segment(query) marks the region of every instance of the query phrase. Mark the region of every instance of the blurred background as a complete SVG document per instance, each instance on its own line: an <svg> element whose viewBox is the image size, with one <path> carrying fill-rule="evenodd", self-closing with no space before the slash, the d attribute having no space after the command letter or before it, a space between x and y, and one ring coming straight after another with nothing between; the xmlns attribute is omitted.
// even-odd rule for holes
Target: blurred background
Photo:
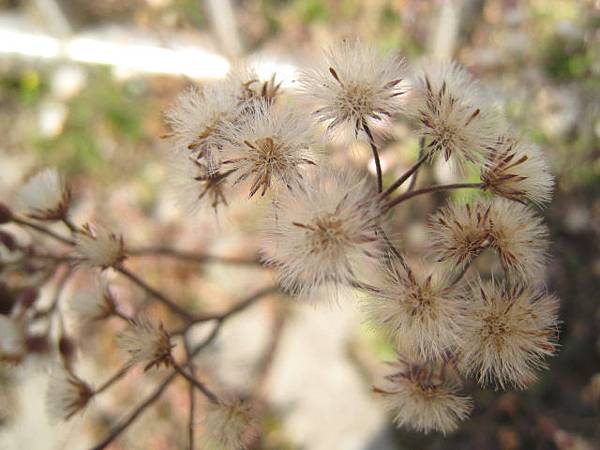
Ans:
<svg viewBox="0 0 600 450"><path fill-rule="evenodd" d="M256 249L253 237L262 208L255 202L236 203L225 219L216 220L210 211L192 216L176 208L168 186L163 111L186 85L224 77L233 61L252 60L263 77L274 73L292 90L295 68L308 64L323 47L341 38L358 35L386 51L398 52L414 63L424 56L455 58L469 69L502 107L515 131L542 146L558 180L554 200L545 212L553 237L547 283L562 298L560 351L538 382L526 392L497 392L466 386L475 399L474 417L448 438L396 430L370 387L380 359L393 359L393 350L368 327L354 304L312 307L275 299L258 304L228 324L217 344L199 361L200 367L220 380L227 389L244 392L250 379L266 403L260 419L262 433L255 449L577 449L600 449L600 2L591 0L69 0L0 0L0 198L8 204L22 180L44 166L56 166L68 179L76 196L76 217L82 220L95 216L110 217L132 245L157 243L227 255L252 254ZM50 425L44 415L45 363L40 360L24 368L0 370L0 449L80 449L93 443L152 387L135 384L141 375L132 373L115 394L96 403L86 415L64 425ZM196 308L226 306L271 278L262 271L214 266L196 267L150 257L131 262L150 281ZM185 449L186 389L176 384L112 449ZM120 364L109 335L101 328L87 330L80 342L81 363L91 380L102 380ZM395 217L405 247L416 256L424 249L424 220L444 198L432 198L412 203ZM399 122L381 154L391 180L415 159L418 145L406 124ZM333 156L361 166L368 163L369 151L358 146L353 152L332 149ZM423 179L449 176L435 166ZM116 288L124 299L137 295L124 285ZM75 280L72 289L86 280Z"/></svg>

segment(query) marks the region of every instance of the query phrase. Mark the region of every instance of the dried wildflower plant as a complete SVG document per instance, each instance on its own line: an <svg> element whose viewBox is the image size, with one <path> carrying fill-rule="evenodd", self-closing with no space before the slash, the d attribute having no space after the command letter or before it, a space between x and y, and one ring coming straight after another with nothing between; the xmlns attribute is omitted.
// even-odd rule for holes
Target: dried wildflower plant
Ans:
<svg viewBox="0 0 600 450"><path fill-rule="evenodd" d="M557 348L558 300L543 289L549 235L538 210L551 200L553 180L540 149L510 135L469 74L456 63L427 62L412 74L401 57L383 54L356 39L331 47L321 62L300 72L298 91L284 92L276 74L262 81L249 66L238 65L226 79L186 90L166 113L172 185L185 209L198 212L203 205L225 215L232 199L260 204L268 211L257 227L262 259L255 256L237 259L171 249L163 246L126 250L124 237L104 227L73 224L67 216L71 193L56 171L46 170L30 179L17 194L18 209L0 203L0 224L10 223L60 243L62 252L38 239L24 249L8 230L2 230L1 257L10 256L10 269L31 282L30 293L50 283L58 294L52 306L38 305L36 295L25 295L6 316L0 316L0 359L20 365L34 350L26 342L52 343L64 366L60 375L53 378L47 400L50 415L67 420L86 407L90 399L113 386L136 363L148 369L162 366L168 374L155 392L112 429L96 449L108 446L178 377L190 384L190 448L194 448L195 411L206 411L203 430L210 447L241 448L252 444L261 413L210 389L214 380L200 381L193 360L216 338L223 323L259 300L280 291L307 301L344 301L360 291L365 313L375 330L381 330L397 350L400 360L375 390L382 395L397 425L425 432L451 433L470 415L472 400L461 392L462 381L471 377L483 386L527 388ZM141 289L165 314L157 324L142 316L130 317L121 310L103 277L91 290L82 288L71 296L69 311L81 325L95 320L100 328L107 326L109 316L127 322L115 341L128 357L125 366L94 391L73 372L76 343L63 329L61 294L73 274L98 269L109 270ZM129 266L140 254L166 255L191 264L219 262L263 265L263 269L275 273L278 283L255 292L219 314L201 314L147 282ZM433 213L428 221L430 253L415 258L396 247L391 238L404 235L391 220L394 210L415 196L467 188L483 193L463 202L452 201ZM420 142L420 154L414 165L386 187L374 130L388 131L395 120L406 120ZM373 154L377 178L331 161L323 144L334 134L346 141L367 137ZM423 186L407 181L435 159L469 171L479 170L479 181ZM194 347L189 339L197 324L214 322L213 332ZM494 254L498 263L489 268L479 258L484 251ZM205 408L195 408L195 392L203 395ZM182 337L182 352L172 350ZM43 221L59 221L50 229Z"/></svg>

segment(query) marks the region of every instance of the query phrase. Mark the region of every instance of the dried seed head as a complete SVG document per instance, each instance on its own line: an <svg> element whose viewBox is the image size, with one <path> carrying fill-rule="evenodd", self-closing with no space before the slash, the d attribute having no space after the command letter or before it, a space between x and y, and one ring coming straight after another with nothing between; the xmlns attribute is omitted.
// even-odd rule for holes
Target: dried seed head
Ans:
<svg viewBox="0 0 600 450"><path fill-rule="evenodd" d="M501 285L477 280L470 288L471 305L464 329L464 342L461 354L461 369L470 376L475 376L482 386L493 384L503 389L509 384L523 389L536 379L536 371L545 367L543 358L553 354L556 349L558 298L530 287Z"/></svg>
<svg viewBox="0 0 600 450"><path fill-rule="evenodd" d="M161 324L157 327L145 317L141 317L130 321L130 326L118 336L118 346L129 355L129 364L141 363L146 364L144 370L148 370L154 367L159 367L163 364L166 368L172 364L172 358L171 351L174 346L171 342L170 336Z"/></svg>
<svg viewBox="0 0 600 450"><path fill-rule="evenodd" d="M171 136L176 150L189 153L198 159L202 159L204 163L211 173L219 169L220 151L223 141L220 130L224 122L235 120L240 111L238 95L239 90L226 80L214 83L205 85L202 89L194 87L179 95L175 103L166 113L166 119L172 131Z"/></svg>
<svg viewBox="0 0 600 450"><path fill-rule="evenodd" d="M501 138L494 145L490 146L484 167L481 173L481 180L484 184L484 188L497 195L523 203L530 201L537 205L544 205L550 201L554 182L548 166L538 147L510 139Z"/></svg>
<svg viewBox="0 0 600 450"><path fill-rule="evenodd" d="M491 112L481 102L477 84L463 68L455 63L434 61L424 66L417 76L408 102L408 110L418 127L417 131L426 141L425 151L431 159L441 153L446 161L451 160L452 164L463 172L467 162L480 163L488 146L498 134Z"/></svg>
<svg viewBox="0 0 600 450"><path fill-rule="evenodd" d="M302 72L299 81L303 95L313 104L314 114L319 121L325 123L329 132L337 132L342 136L353 136L364 130L365 125L371 128L380 128L387 123L402 109L403 95L406 91L406 86L402 82L405 76L405 62L396 56L383 56L373 47L356 40L345 40L340 44L329 49L325 54L324 60L316 67Z"/></svg>
<svg viewBox="0 0 600 450"><path fill-rule="evenodd" d="M357 174L343 171L319 170L309 176L304 190L283 191L272 214L264 228L262 248L267 263L278 268L280 282L285 290L305 298L315 298L321 289L325 289L336 299L340 289L351 286L365 267L377 265L383 248L383 242L376 229L381 219L381 204L377 201L372 182Z"/></svg>
<svg viewBox="0 0 600 450"><path fill-rule="evenodd" d="M423 270L412 270L409 274L401 263L395 260L386 271L380 282L373 283L378 292L365 301L365 308L368 315L377 326L387 331L388 335L402 354L421 360L440 360L457 349L460 343L461 326L464 315L465 302L457 288L452 288L449 277L441 272L428 273Z"/></svg>
<svg viewBox="0 0 600 450"><path fill-rule="evenodd" d="M204 434L203 439L206 448L222 448L225 450L245 450L255 437L256 432L255 421L256 419L249 404L239 401L228 402L208 405L208 409L204 421Z"/></svg>
<svg viewBox="0 0 600 450"><path fill-rule="evenodd" d="M74 374L61 366L55 372L51 374L46 396L46 407L49 418L53 421L62 420L67 421L76 414L83 411L94 394L94 391L89 385Z"/></svg>
<svg viewBox="0 0 600 450"><path fill-rule="evenodd" d="M169 164L172 190L178 204L184 208L186 212L195 213L203 209L203 205L209 206L216 212L222 207L227 207L231 188L231 184L229 180L232 170L224 168L211 172L203 161L197 159L188 152L176 151L171 154Z"/></svg>
<svg viewBox="0 0 600 450"><path fill-rule="evenodd" d="M243 120L224 128L223 133L227 142L223 148L223 167L234 172L235 184L248 180L250 184L250 198L259 191L261 196L275 187L297 188L301 184L303 175L303 166L315 164L316 157L314 149L316 142L316 133L309 118L299 110L284 106L273 106L263 101L253 103L252 111L246 114Z"/></svg>
<svg viewBox="0 0 600 450"><path fill-rule="evenodd" d="M81 258L81 263L88 266L105 268L117 266L126 258L125 254L123 237L112 232L105 228L100 226L96 227L86 224L77 235L75 250Z"/></svg>
<svg viewBox="0 0 600 450"><path fill-rule="evenodd" d="M398 427L406 426L417 431L427 433L431 431L439 431L445 435L457 429L459 422L465 420L469 415L472 408L471 398L460 394L458 384L447 371L445 364L435 367L428 365L398 363L390 365L395 369L393 373L387 375L381 387L374 389L383 396L389 410L394 412L395 416L394 420Z"/></svg>
<svg viewBox="0 0 600 450"><path fill-rule="evenodd" d="M58 220L65 217L69 207L71 196L70 190L66 186L63 179L58 172L54 169L47 168L39 172L28 180L18 191L17 198L20 207L27 216L40 220Z"/></svg>
<svg viewBox="0 0 600 450"><path fill-rule="evenodd" d="M479 200L472 204L451 203L432 216L429 225L431 240L431 250L437 261L444 262L449 270L460 271L484 250L488 248L493 249L497 254L504 270L511 275L523 279L538 279L545 267L548 230L534 211L518 203L503 199Z"/></svg>
<svg viewBox="0 0 600 450"><path fill-rule="evenodd" d="M114 297L110 290L107 279L102 274L97 278L95 288L79 291L74 295L69 305L71 310L81 323L82 325L91 322L106 319L115 313L116 309L116 305Z"/></svg>
<svg viewBox="0 0 600 450"><path fill-rule="evenodd" d="M251 108L256 100L261 100L272 104L281 93L281 82L276 81L276 74L273 74L268 80L262 80L253 68L245 64L241 64L233 68L228 74L227 79L234 89L238 89L238 100L242 109Z"/></svg>

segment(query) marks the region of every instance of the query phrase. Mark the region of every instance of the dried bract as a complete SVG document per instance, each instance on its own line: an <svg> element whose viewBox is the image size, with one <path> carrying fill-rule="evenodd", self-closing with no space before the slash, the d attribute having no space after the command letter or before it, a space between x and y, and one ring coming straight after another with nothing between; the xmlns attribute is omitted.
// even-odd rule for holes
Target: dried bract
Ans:
<svg viewBox="0 0 600 450"><path fill-rule="evenodd" d="M87 265L93 267L107 268L117 266L126 258L125 254L123 237L114 233L107 229L101 226L93 227L86 223L77 235L75 249L77 253L81 258L81 264Z"/></svg>
<svg viewBox="0 0 600 450"><path fill-rule="evenodd" d="M76 414L83 411L94 394L94 390L84 381L71 372L61 366L58 370L51 375L46 396L46 408L48 416L52 421L61 420L66 421L70 419Z"/></svg>

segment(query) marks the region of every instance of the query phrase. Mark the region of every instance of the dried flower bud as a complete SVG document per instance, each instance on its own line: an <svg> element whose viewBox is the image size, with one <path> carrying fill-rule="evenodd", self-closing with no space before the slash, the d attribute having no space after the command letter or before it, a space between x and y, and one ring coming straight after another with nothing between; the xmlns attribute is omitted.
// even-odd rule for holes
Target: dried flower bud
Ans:
<svg viewBox="0 0 600 450"><path fill-rule="evenodd" d="M49 418L54 421L61 420L67 421L76 414L83 411L95 393L89 385L74 374L63 367L59 367L51 375L46 396L46 407Z"/></svg>
<svg viewBox="0 0 600 450"><path fill-rule="evenodd" d="M161 324L156 328L146 317L141 317L130 321L130 327L118 335L118 346L129 355L129 364L143 363L146 364L144 370L148 370L154 367L159 367L163 364L166 368L171 365L172 361L171 349L175 346L171 343L169 335Z"/></svg>
<svg viewBox="0 0 600 450"><path fill-rule="evenodd" d="M493 282L483 282L479 280L472 285L470 294L471 300L468 317L464 327L463 346L461 353L461 368L469 375L474 375L482 386L493 384L503 389L510 384L523 389L536 379L536 371L545 367L543 358L554 353L556 346L558 301L556 297L530 287L498 285Z"/></svg>
<svg viewBox="0 0 600 450"><path fill-rule="evenodd" d="M376 392L382 394L388 408L395 413L395 422L398 427L405 426L421 432L439 431L445 435L457 429L459 422L465 420L469 415L472 408L471 398L460 394L458 384L455 379L451 379L444 365L438 368L414 364L397 363L390 365L395 368L394 372L386 376L382 387L375 388Z"/></svg>
<svg viewBox="0 0 600 450"><path fill-rule="evenodd" d="M206 448L221 448L225 450L242 450L246 449L255 436L256 432L255 423L255 419L251 407L246 403L239 401L224 402L226 403L212 404L208 405L204 422L204 434L203 438Z"/></svg>
<svg viewBox="0 0 600 450"><path fill-rule="evenodd" d="M69 305L71 310L78 318L82 324L105 319L114 314L116 310L116 305L114 297L111 291L107 280L104 276L100 275L97 280L94 288L77 292L74 296Z"/></svg>
<svg viewBox="0 0 600 450"><path fill-rule="evenodd" d="M340 136L357 135L359 131L365 131L365 126L376 129L386 125L402 108L402 96L406 91L406 87L402 83L405 73L405 62L396 56L382 56L374 47L364 44L357 40L345 41L338 45L330 48L325 54L324 60L314 69L306 70L301 73L299 82L303 95L314 104L313 113L318 120L325 123L329 132L339 132Z"/></svg>
<svg viewBox="0 0 600 450"><path fill-rule="evenodd" d="M344 287L349 287L367 266L372 267L378 263L384 244L377 229L381 216L381 207L370 181L353 173L320 170L308 176L305 190L283 191L278 200L278 204L265 227L265 231L262 241L262 249L267 263L279 269L279 279L284 289L305 298L314 298L320 289L325 289L335 298Z"/></svg>
<svg viewBox="0 0 600 450"><path fill-rule="evenodd" d="M486 148L498 134L492 115L480 100L480 95L476 83L464 69L455 63L433 61L423 66L414 83L408 103L409 114L413 117L418 126L417 132L426 140L425 152L431 159L441 153L446 161L451 159L454 166L463 172L467 162L481 163Z"/></svg>
<svg viewBox="0 0 600 450"><path fill-rule="evenodd" d="M223 147L223 166L234 171L235 184L245 180L250 180L250 198L259 191L262 197L267 191L277 187L297 188L303 180L302 167L307 164L314 165L316 157L314 151L316 133L309 118L300 111L287 106L277 107L263 101L254 102L252 109L242 120L223 129L226 142Z"/></svg>
<svg viewBox="0 0 600 450"><path fill-rule="evenodd" d="M21 188L18 193L18 201L21 207L29 217L40 220L59 220L65 217L70 204L71 195L70 191L66 186L63 179L55 169L45 169L30 178Z"/></svg>
<svg viewBox="0 0 600 450"><path fill-rule="evenodd" d="M94 267L98 267L105 268L117 266L126 258L125 254L123 237L112 232L102 227L93 228L87 223L77 235L75 250L82 259L82 264Z"/></svg>
<svg viewBox="0 0 600 450"><path fill-rule="evenodd" d="M10 222L12 219L12 213L8 206L3 203L0 203L0 224L4 224Z"/></svg>
<svg viewBox="0 0 600 450"><path fill-rule="evenodd" d="M551 200L552 190L554 182L548 166L538 147L509 139L500 139L494 145L490 146L488 156L481 174L481 179L485 189L497 195L523 203L530 201L538 205L546 204Z"/></svg>
<svg viewBox="0 0 600 450"><path fill-rule="evenodd" d="M3 315L0 315L0 361L15 363L20 362L24 355L26 349L25 340L25 330L23 324L21 322Z"/></svg>
<svg viewBox="0 0 600 450"><path fill-rule="evenodd" d="M460 343L460 333L466 304L457 289L451 287L451 281L448 276L438 271L428 274L421 270L411 270L409 274L400 262L394 260L379 282L373 283L378 292L365 301L365 310L376 326L385 330L390 338L396 345L401 354L420 359L431 360L429 359L441 360L446 355L456 350Z"/></svg>

